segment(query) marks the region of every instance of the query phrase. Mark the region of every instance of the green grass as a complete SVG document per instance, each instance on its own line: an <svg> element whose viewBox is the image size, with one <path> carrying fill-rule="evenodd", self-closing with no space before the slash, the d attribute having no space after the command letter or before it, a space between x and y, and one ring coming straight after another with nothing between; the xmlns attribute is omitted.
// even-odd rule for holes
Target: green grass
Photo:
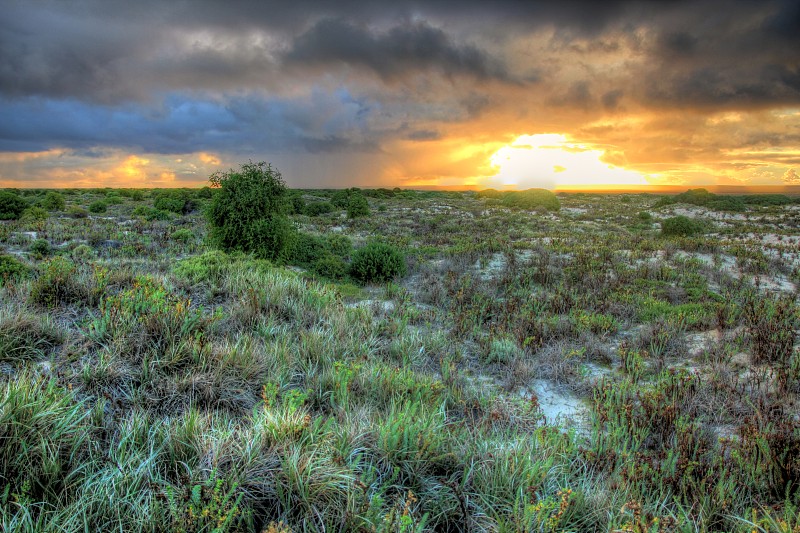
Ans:
<svg viewBox="0 0 800 533"><path fill-rule="evenodd" d="M481 531L791 531L797 524L800 469L800 359L796 354L796 293L777 294L753 276L793 280L792 249L757 239L742 242L737 235L772 233L776 223L792 225L783 206L766 200L762 221L731 221L721 234L665 239L638 218L655 200L647 195L559 195L560 212L510 210L490 194L399 191L362 191L385 207L353 219L296 213L290 221L309 238L306 268L210 249L202 211L213 192L188 190L177 193L183 208L166 217L152 216L156 193L130 190L63 191L65 214L100 201L108 206L103 216L11 220L0 224L0 252L25 267L24 275L6 276L0 289L0 529L7 531ZM345 276L329 281L312 268L317 247L349 266L356 251L375 240L406 249L407 270L385 285L363 285ZM572 423L553 424L551 388L580 413ZM306 206L344 196L332 191L301 191ZM51 249L48 259L29 249L32 232Z"/></svg>

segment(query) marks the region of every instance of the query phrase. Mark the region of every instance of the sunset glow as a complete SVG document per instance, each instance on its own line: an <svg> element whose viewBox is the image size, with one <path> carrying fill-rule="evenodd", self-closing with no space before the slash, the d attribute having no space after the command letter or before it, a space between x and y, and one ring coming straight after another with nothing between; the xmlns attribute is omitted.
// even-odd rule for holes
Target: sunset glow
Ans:
<svg viewBox="0 0 800 533"><path fill-rule="evenodd" d="M557 188L584 186L588 187L610 185L648 185L645 177L638 173L602 161L606 151L589 146L569 141L565 135L555 134L521 135L512 143L498 150L491 158L492 165L498 167L499 171L488 183L494 187L521 189L534 187Z"/></svg>

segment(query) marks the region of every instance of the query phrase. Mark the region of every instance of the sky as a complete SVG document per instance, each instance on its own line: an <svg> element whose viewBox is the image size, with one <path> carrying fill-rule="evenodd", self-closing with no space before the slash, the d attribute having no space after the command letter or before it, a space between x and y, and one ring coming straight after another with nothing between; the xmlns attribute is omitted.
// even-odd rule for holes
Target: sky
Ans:
<svg viewBox="0 0 800 533"><path fill-rule="evenodd" d="M795 0L660 1L656 2L499 0L359 1L304 1L0 0L0 187L177 187L205 185L210 175L250 161L271 161L291 187L593 188L617 185L640 188L656 185L800 185L800 3Z"/></svg>

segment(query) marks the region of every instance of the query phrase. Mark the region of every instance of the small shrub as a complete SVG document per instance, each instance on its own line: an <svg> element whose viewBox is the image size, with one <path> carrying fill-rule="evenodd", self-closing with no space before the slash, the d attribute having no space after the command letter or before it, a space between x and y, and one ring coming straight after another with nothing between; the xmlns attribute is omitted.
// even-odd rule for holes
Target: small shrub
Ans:
<svg viewBox="0 0 800 533"><path fill-rule="evenodd" d="M40 221L45 220L50 216L47 210L41 207L34 206L27 209L22 215L21 220L28 221Z"/></svg>
<svg viewBox="0 0 800 533"><path fill-rule="evenodd" d="M51 247L49 243L46 239L36 239L31 245L29 249L31 253L42 257L50 255L52 251Z"/></svg>
<svg viewBox="0 0 800 533"><path fill-rule="evenodd" d="M83 208L76 205L72 205L67 208L66 215L75 218L85 218L89 216L89 211Z"/></svg>
<svg viewBox="0 0 800 533"><path fill-rule="evenodd" d="M331 203L335 208L343 209L347 207L350 193L349 189L345 189L343 190L339 190L334 193L331 198Z"/></svg>
<svg viewBox="0 0 800 533"><path fill-rule="evenodd" d="M291 212L293 214L301 214L305 212L305 201L299 193L296 193L291 196L290 200Z"/></svg>
<svg viewBox="0 0 800 533"><path fill-rule="evenodd" d="M318 259L312 264L311 269L316 275L332 280L338 280L344 278L347 273L347 266L343 259L337 256L330 254L326 254L326 255Z"/></svg>
<svg viewBox="0 0 800 533"><path fill-rule="evenodd" d="M54 191L49 191L45 196L41 203L41 206L46 209L51 211L58 210L63 210L65 206L65 200L62 194Z"/></svg>
<svg viewBox="0 0 800 533"><path fill-rule="evenodd" d="M327 247L330 252L340 257L345 258L349 257L352 251L352 240L345 235L337 234L329 234L327 238Z"/></svg>
<svg viewBox="0 0 800 533"><path fill-rule="evenodd" d="M0 254L0 280L3 284L9 281L17 281L30 275L31 269L23 263L10 255Z"/></svg>
<svg viewBox="0 0 800 533"><path fill-rule="evenodd" d="M312 202L305 205L305 214L312 217L332 212L334 208L330 202Z"/></svg>
<svg viewBox="0 0 800 533"><path fill-rule="evenodd" d="M352 262L350 266L350 274L354 278L363 282L384 282L406 274L406 265L404 256L399 250L392 246L384 243L372 242L354 252Z"/></svg>
<svg viewBox="0 0 800 533"><path fill-rule="evenodd" d="M107 196L104 201L109 205L120 205L124 203L124 199L121 197L117 195L110 195L112 196Z"/></svg>
<svg viewBox="0 0 800 533"><path fill-rule="evenodd" d="M16 220L20 218L22 214L28 206L28 203L18 195L7 191L0 191L0 220Z"/></svg>
<svg viewBox="0 0 800 533"><path fill-rule="evenodd" d="M99 201L92 202L88 207L89 212L96 214L106 213L108 205L106 202L98 200Z"/></svg>
<svg viewBox="0 0 800 533"><path fill-rule="evenodd" d="M126 196L133 201L142 201L144 198L144 193L140 190L134 189L132 190L125 190L120 193L124 196Z"/></svg>
<svg viewBox="0 0 800 533"><path fill-rule="evenodd" d="M703 232L703 225L699 222L683 215L680 215L675 217L665 219L662 223L661 233L665 236L689 236L699 234Z"/></svg>
<svg viewBox="0 0 800 533"><path fill-rule="evenodd" d="M294 236L290 253L290 260L294 263L303 266L309 266L322 257L327 253L325 239L321 237L301 232L299 232Z"/></svg>
<svg viewBox="0 0 800 533"><path fill-rule="evenodd" d="M646 211L640 211L638 215L639 220L643 221L644 222L651 222L653 219L652 214Z"/></svg>

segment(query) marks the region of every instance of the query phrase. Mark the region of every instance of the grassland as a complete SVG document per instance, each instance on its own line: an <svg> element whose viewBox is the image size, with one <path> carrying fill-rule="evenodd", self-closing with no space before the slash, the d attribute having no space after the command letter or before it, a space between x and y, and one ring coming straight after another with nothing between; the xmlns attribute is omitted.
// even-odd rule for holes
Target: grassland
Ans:
<svg viewBox="0 0 800 533"><path fill-rule="evenodd" d="M560 210L523 210L471 192L366 191L369 215L348 217L333 191L297 191L291 222L307 236L291 260L278 264L244 254L227 254L208 246L204 209L213 190L171 192L111 190L20 191L30 208L18 219L0 224L0 519L3 531L518 531L800 531L800 357L795 345L798 326L797 285L800 281L800 204L793 202L707 204L671 203L647 194L563 194ZM362 284L346 275L353 252L375 238L403 250L408 267L405 275L383 284ZM692 236L661 235L661 221L678 215L690 218Z"/></svg>

